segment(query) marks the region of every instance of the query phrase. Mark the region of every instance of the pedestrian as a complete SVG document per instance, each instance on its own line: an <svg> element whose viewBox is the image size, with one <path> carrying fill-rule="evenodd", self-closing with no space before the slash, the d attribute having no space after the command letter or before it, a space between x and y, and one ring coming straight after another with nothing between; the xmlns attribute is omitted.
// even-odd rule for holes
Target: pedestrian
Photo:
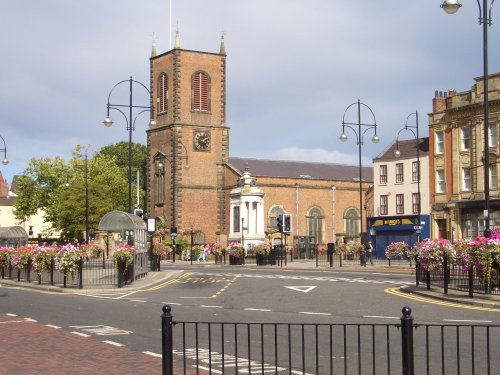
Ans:
<svg viewBox="0 0 500 375"><path fill-rule="evenodd" d="M205 244L201 246L201 250L199 260L201 262L206 262L207 260L208 254L210 251L210 246L207 244Z"/></svg>
<svg viewBox="0 0 500 375"><path fill-rule="evenodd" d="M371 265L373 265L373 248L371 240L368 240L367 245L367 247L366 251L367 257L370 262Z"/></svg>

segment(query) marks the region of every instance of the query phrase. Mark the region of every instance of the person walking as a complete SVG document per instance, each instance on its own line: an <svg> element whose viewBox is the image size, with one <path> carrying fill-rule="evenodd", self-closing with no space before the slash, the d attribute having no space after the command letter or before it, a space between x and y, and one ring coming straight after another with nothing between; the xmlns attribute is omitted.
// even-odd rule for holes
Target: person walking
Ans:
<svg viewBox="0 0 500 375"><path fill-rule="evenodd" d="M371 240L368 240L367 243L367 247L366 251L367 261L369 261L372 266L373 264L373 246Z"/></svg>

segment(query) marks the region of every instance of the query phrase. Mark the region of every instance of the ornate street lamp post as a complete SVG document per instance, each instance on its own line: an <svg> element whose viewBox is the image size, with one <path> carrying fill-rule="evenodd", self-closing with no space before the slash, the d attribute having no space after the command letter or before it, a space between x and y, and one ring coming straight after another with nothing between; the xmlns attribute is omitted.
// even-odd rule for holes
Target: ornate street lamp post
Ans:
<svg viewBox="0 0 500 375"><path fill-rule="evenodd" d="M375 134L372 138L372 142L376 144L380 141L380 139L377 134L377 126L375 116L370 107L363 103L358 98L358 101L349 105L344 112L342 123L342 133L339 138L343 142L347 141L348 137L345 132L345 128L351 129L355 135L358 147L359 165L359 202L360 224L360 239L363 233L363 206L362 187L363 183L362 174L361 152L363 143L363 136L368 130L373 129ZM356 123L344 121L347 111L353 106L357 106L358 120ZM368 110L372 117L373 123L363 123L361 120L361 108L362 106ZM364 264L364 259L362 259L362 263Z"/></svg>
<svg viewBox="0 0 500 375"><path fill-rule="evenodd" d="M482 0L482 5L480 0L477 0L479 15L478 20L480 25L482 25L483 37L483 71L484 99L483 106L484 118L483 122L484 126L484 195L485 202L484 211L484 237L490 238L491 236L490 224L489 179L489 139L488 134L489 130L488 121L489 104L488 93L488 26L492 26L492 20L491 13L494 0L490 0L489 8L487 5L487 0ZM456 13L462 5L460 4L458 0L444 0L441 6L447 14L451 14Z"/></svg>
<svg viewBox="0 0 500 375"><path fill-rule="evenodd" d="M417 171L417 209L418 221L416 233L417 233L417 242L420 242L421 234L420 236L421 218L421 201L420 184L421 176L420 171L421 167L420 162L420 155L419 151L420 147L419 130L418 115L418 111L416 111L408 115L405 122L405 126L397 133L396 149L394 153L396 157L400 157L401 155L398 145L399 134L403 131L410 131L415 138L416 142ZM408 125L408 119L414 115L415 117L415 126ZM415 128L415 131L411 130Z"/></svg>
<svg viewBox="0 0 500 375"><path fill-rule="evenodd" d="M136 84L142 86L148 93L151 96L150 90L141 82L133 80L131 76L128 80L124 80L117 83L109 92L107 106L107 116L103 122L105 126L109 127L114 123L110 117L110 109L116 110L124 116L126 123L126 128L129 132L128 168L128 182L129 186L128 197L128 212L132 214L132 133L135 128L135 121L140 114L147 111L150 111L150 119L149 126L152 127L156 125L156 121L154 119L154 110L153 106L149 106L133 105L133 85ZM116 87L127 82L129 83L129 104L114 104L110 103L110 98L113 91ZM143 109L135 116L134 120L132 117L134 108ZM129 114L128 119L126 114L119 107L129 107Z"/></svg>
<svg viewBox="0 0 500 375"><path fill-rule="evenodd" d="M3 137L0 134L0 138L2 139L4 146L4 148L2 149L0 149L0 151L3 151L4 153L4 159L2 160L2 164L5 165L7 165L9 161L8 160L6 155L7 153L7 148L6 143Z"/></svg>

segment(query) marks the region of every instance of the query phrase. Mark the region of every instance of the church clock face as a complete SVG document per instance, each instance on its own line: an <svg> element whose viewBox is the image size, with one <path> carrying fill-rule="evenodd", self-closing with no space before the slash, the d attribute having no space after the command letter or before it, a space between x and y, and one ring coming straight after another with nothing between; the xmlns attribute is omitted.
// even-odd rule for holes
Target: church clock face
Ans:
<svg viewBox="0 0 500 375"><path fill-rule="evenodd" d="M209 151L210 149L210 144L211 140L210 135L210 131L206 131L204 130L202 131L194 131L193 134L193 140L194 150L197 151Z"/></svg>

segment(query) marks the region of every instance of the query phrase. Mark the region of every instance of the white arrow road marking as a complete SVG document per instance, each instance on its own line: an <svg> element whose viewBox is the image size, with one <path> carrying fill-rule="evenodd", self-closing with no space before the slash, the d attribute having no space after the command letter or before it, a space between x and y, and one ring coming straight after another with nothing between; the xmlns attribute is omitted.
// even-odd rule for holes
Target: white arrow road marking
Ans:
<svg viewBox="0 0 500 375"><path fill-rule="evenodd" d="M312 290L318 286L285 286L285 288L286 288L301 292L306 293Z"/></svg>

